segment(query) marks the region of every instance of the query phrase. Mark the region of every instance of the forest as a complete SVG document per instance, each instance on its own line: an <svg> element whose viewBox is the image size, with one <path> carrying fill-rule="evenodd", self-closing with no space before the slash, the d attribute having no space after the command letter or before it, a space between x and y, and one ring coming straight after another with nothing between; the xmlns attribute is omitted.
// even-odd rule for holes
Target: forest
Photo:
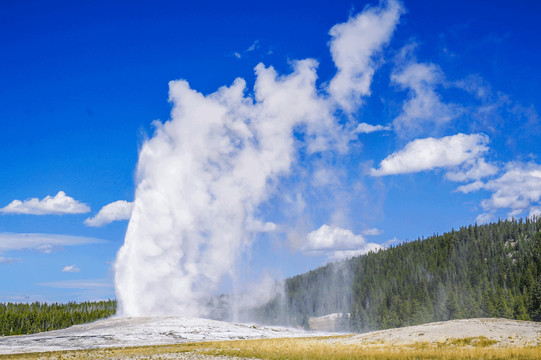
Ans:
<svg viewBox="0 0 541 360"><path fill-rule="evenodd" d="M511 319L541 321L541 217L531 217L524 220L507 220L484 225L472 225L442 234L407 242L340 262L332 263L309 272L285 280L283 293L265 305L251 311L251 319L261 323L309 327L308 318L341 312L340 325L341 330L361 332L455 319L483 317L499 317ZM59 304L34 303L22 304L0 304L0 335L12 335L34 333L67 327L114 315L117 301L106 301Z"/></svg>
<svg viewBox="0 0 541 360"><path fill-rule="evenodd" d="M308 318L333 313L342 313L341 328L350 331L365 331L398 327L454 319L485 317L500 317L512 319L541 321L541 218L535 217L522 220L507 220L485 225L473 225L426 238L421 238L382 250L362 255L340 263L333 263L301 275L286 279L284 297L278 296L265 306L256 311L256 316L262 321L273 323L283 322L308 327Z"/></svg>
<svg viewBox="0 0 541 360"><path fill-rule="evenodd" d="M50 304L37 302L31 303L0 303L0 335L17 335L35 333L64 328L74 325L89 322L110 316L114 314L116 310L116 301L112 300L104 301L60 304L56 303Z"/></svg>

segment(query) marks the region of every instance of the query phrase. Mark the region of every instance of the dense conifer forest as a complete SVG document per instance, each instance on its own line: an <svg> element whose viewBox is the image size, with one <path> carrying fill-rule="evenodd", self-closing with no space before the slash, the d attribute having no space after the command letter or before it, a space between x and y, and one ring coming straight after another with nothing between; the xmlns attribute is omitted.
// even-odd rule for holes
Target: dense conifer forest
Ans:
<svg viewBox="0 0 541 360"><path fill-rule="evenodd" d="M500 317L512 319L541 321L541 218L530 218L525 220L510 220L484 225L473 225L446 233L405 243L338 263L330 264L307 273L286 280L284 297L278 297L256 312L259 319L269 322L287 322L308 327L308 317L325 315L331 313L343 313L342 326L345 330L362 331L391 328L444 320L481 317Z"/></svg>
<svg viewBox="0 0 541 360"><path fill-rule="evenodd" d="M74 325L88 322L113 315L116 310L116 301L112 300L106 301L59 304L55 303L51 304L35 302L33 303L0 303L0 335L17 335L34 333L64 328Z"/></svg>

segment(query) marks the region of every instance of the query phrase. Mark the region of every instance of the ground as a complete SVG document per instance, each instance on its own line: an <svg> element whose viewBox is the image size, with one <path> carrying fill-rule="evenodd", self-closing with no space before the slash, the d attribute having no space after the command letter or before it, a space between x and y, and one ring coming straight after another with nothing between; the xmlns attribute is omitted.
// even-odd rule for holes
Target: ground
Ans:
<svg viewBox="0 0 541 360"><path fill-rule="evenodd" d="M40 334L0 338L0 359L241 359L245 358L272 359L440 359L541 359L541 323L500 319L473 319L448 321L361 334L337 334L311 333L298 329L227 323L202 319L171 317L167 318L153 318L109 319L67 329Z"/></svg>

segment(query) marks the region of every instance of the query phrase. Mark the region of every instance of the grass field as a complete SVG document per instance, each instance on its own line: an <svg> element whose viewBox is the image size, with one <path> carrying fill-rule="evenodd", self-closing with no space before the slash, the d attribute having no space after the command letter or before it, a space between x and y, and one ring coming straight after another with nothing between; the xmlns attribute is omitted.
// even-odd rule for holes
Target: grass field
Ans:
<svg viewBox="0 0 541 360"><path fill-rule="evenodd" d="M541 359L541 346L525 347L501 347L493 340L481 337L461 339L450 339L444 342L426 343L417 343L409 345L394 346L382 343L344 344L342 340L347 340L349 336L313 338L291 338L227 341L203 342L169 345L70 351L64 351L44 353L5 355L0 356L0 359L108 359L186 359L207 358L213 356L282 360L288 359L293 360L308 359L312 360L335 359L391 359L395 360L424 359Z"/></svg>

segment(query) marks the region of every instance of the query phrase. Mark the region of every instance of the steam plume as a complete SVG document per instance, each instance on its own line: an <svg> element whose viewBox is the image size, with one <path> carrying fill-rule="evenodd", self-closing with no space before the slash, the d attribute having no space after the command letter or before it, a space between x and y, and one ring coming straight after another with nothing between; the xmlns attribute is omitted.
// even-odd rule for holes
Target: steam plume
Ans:
<svg viewBox="0 0 541 360"><path fill-rule="evenodd" d="M339 82L334 81L328 96L317 89L316 60L307 59L293 63L293 73L280 77L273 68L260 64L255 68L256 78L253 95L248 94L244 79L236 79L232 85L205 96L194 90L183 80L170 82L171 120L164 123L154 121L155 133L141 148L137 170L137 186L132 214L123 246L119 251L116 264L116 286L121 315L128 316L166 315L171 314L201 316L208 313L203 304L215 292L224 275L233 277L235 259L250 245L250 233L265 221L256 218L257 208L271 195L276 184L287 175L295 161L297 150L302 147L309 153L345 146L341 139L347 139L334 116L338 105L347 112L354 106L346 101L359 101L353 95L366 94L366 86L361 89L348 83L340 91L336 90ZM369 9L348 21L358 23L365 16L370 25L384 27L377 31L367 47L357 46L348 50L339 39L364 41L371 35L357 26L345 26L332 32L331 50L340 52L337 75L342 79L345 69L349 75L363 78L365 86L377 63L369 60L389 39L381 33L392 33L402 10L396 2L390 1L376 10ZM363 59L363 66L351 66L351 59Z"/></svg>

